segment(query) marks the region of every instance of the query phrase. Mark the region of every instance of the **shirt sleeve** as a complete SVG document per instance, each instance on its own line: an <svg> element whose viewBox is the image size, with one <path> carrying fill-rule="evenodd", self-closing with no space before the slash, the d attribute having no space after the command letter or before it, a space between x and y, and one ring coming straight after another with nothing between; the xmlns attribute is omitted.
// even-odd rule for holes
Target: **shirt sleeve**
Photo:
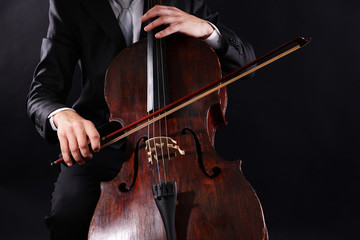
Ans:
<svg viewBox="0 0 360 240"><path fill-rule="evenodd" d="M214 31L213 30L212 34L207 38L203 40L214 49L216 50L221 48L223 44L223 41L222 36L220 32L216 26L210 22L208 21L209 24L213 27Z"/></svg>
<svg viewBox="0 0 360 240"><path fill-rule="evenodd" d="M53 116L58 113L65 110L71 110L75 112L75 110L71 108L63 107L65 108L60 108L50 113L48 117L49 121L51 126L54 131L57 131L57 127L55 125L53 120Z"/></svg>

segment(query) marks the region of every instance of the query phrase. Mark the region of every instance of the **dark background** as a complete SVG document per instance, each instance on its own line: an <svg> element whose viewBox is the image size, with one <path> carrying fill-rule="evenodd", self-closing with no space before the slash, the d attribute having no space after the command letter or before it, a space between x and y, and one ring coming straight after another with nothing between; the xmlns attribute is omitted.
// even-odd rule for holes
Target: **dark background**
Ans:
<svg viewBox="0 0 360 240"><path fill-rule="evenodd" d="M340 1L311 0L297 1L275 0L240 1L236 0L220 1L210 0L209 5L221 12L221 20L252 44L258 56L297 36L312 37L312 42L305 48L257 72L254 79L233 84L229 89L229 102L227 114L229 125L218 130L216 144L219 153L227 160L243 159L242 171L256 191L262 203L270 236L272 240L299 239L358 239L360 235L358 229L360 224L358 174L359 167L360 101L359 97L360 53L360 2L356 0ZM0 160L0 239L47 239L47 230L42 221L49 209L51 194L57 171L49 167L48 162L57 157L57 147L49 145L40 138L26 114L25 100L35 67L39 60L41 38L45 36L48 22L48 2L44 0L0 0L0 114L1 141Z"/></svg>

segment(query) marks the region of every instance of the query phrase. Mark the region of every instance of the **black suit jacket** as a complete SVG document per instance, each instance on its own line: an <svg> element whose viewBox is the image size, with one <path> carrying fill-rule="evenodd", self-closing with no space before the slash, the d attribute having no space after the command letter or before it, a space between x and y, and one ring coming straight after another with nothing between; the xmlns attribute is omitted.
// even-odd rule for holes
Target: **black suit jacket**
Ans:
<svg viewBox="0 0 360 240"><path fill-rule="evenodd" d="M35 71L33 80L27 100L27 107L28 113L41 136L52 142L57 142L56 133L52 130L48 120L48 115L53 111L59 108L66 107L65 103L72 84L73 74L76 64L79 63L82 74L82 92L78 99L72 107L83 117L92 121L98 126L108 121L109 115L107 106L104 97L104 82L106 69L117 54L126 47L123 35L108 0L50 0L49 17L49 24L47 37L43 39L41 50L41 60ZM218 23L218 14L209 12L205 0L166 0L163 4L175 6L182 10L214 23L219 29L225 41L224 49L217 51L224 72L229 72L253 60L254 54L251 46L239 38L230 30ZM140 38L146 35L142 30Z"/></svg>

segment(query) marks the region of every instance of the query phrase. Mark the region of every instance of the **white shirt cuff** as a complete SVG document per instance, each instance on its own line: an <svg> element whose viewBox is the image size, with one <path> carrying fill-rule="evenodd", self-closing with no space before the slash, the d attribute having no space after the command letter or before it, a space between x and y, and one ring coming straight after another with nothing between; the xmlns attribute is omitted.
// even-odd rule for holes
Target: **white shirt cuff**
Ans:
<svg viewBox="0 0 360 240"><path fill-rule="evenodd" d="M65 110L70 110L75 111L74 109L65 107L64 108L60 108L50 113L48 116L49 121L51 126L54 131L57 131L57 129L54 123L53 118L53 117L55 114Z"/></svg>
<svg viewBox="0 0 360 240"><path fill-rule="evenodd" d="M220 49L222 45L222 40L223 42L222 36L220 32L216 26L210 22L208 20L208 22L214 29L214 30L210 36L207 38L203 40L208 44L214 49Z"/></svg>

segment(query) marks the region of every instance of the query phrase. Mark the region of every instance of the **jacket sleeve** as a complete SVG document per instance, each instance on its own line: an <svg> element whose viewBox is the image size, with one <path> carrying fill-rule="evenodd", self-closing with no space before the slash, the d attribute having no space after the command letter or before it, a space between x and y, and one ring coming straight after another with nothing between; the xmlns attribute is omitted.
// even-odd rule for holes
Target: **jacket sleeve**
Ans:
<svg viewBox="0 0 360 240"><path fill-rule="evenodd" d="M222 36L223 40L223 45L221 49L215 50L219 58L221 65L222 71L226 74L231 72L255 60L255 55L252 46L243 39L237 36L233 31L226 27L218 21L219 17L219 12L211 12L208 7L205 0L194 0L192 6L193 4L193 14L210 22L214 24L219 30Z"/></svg>
<svg viewBox="0 0 360 240"><path fill-rule="evenodd" d="M50 142L54 143L57 142L56 132L53 131L49 123L48 116L51 112L59 108L66 107L65 102L71 87L74 70L78 60L79 56L70 26L71 22L67 21L68 16L62 5L69 1L65 0L61 1L54 0L50 0L49 17L49 24L47 37L43 39L41 48L40 61L35 70L33 80L31 84L29 93L27 97L27 111L30 118L34 124L40 135Z"/></svg>

